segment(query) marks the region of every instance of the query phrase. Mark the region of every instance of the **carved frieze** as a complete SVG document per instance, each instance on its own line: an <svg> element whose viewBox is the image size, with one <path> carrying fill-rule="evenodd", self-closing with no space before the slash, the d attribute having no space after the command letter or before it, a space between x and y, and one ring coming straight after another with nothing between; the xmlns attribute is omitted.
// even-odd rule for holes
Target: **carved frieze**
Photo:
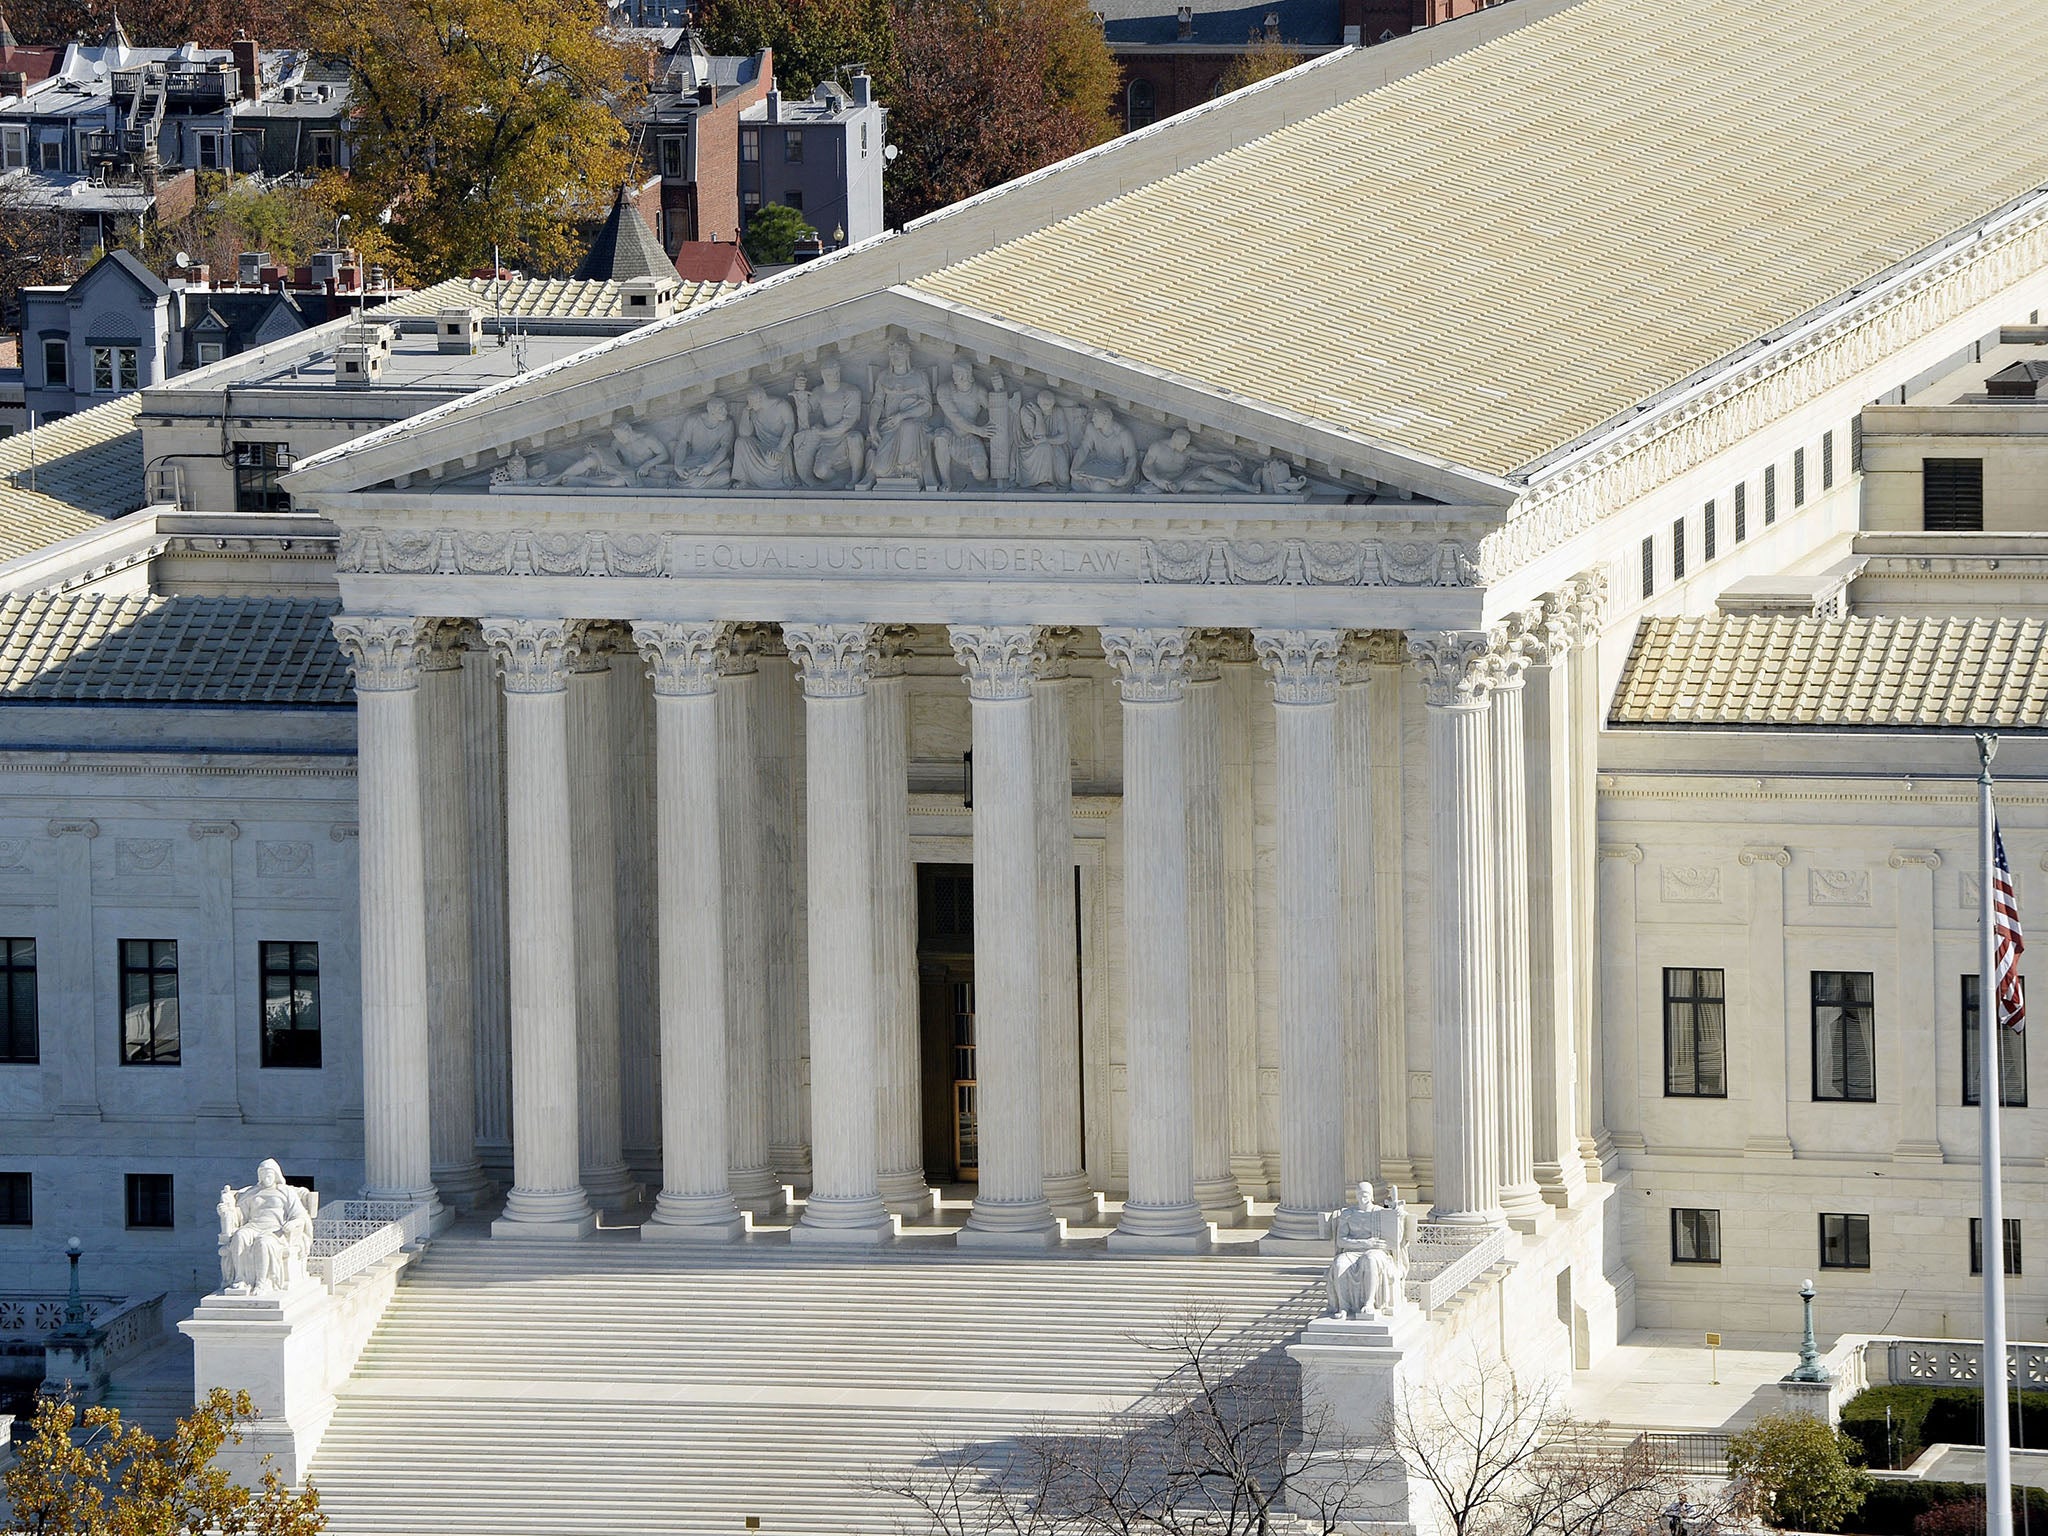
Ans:
<svg viewBox="0 0 2048 1536"><path fill-rule="evenodd" d="M150 839L120 838L115 843L115 875L122 879L151 878L175 873L174 844L170 839L154 838Z"/></svg>
<svg viewBox="0 0 2048 1536"><path fill-rule="evenodd" d="M1871 904L1869 871L1863 870L1827 869L1816 867L1809 871L1809 904L1815 906L1867 907Z"/></svg>
<svg viewBox="0 0 2048 1536"><path fill-rule="evenodd" d="M262 879L289 879L309 877L314 871L314 851L311 842L294 840L260 840L256 842L257 876Z"/></svg>
<svg viewBox="0 0 2048 1536"><path fill-rule="evenodd" d="M1660 893L1662 901L1668 904L1700 903L1713 904L1722 902L1721 868L1713 865L1667 864L1660 868Z"/></svg>

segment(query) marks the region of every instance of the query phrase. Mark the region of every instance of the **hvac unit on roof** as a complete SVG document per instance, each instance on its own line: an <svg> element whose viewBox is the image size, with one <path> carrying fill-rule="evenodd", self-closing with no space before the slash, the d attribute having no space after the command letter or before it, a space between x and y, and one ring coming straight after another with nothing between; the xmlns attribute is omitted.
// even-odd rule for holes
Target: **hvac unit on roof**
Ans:
<svg viewBox="0 0 2048 1536"><path fill-rule="evenodd" d="M446 307L439 310L436 322L437 350L442 353L473 354L479 351L483 327L483 311L477 307Z"/></svg>
<svg viewBox="0 0 2048 1536"><path fill-rule="evenodd" d="M381 381L389 356L377 347L361 342L350 341L338 344L335 355L335 380L338 385L364 385Z"/></svg>

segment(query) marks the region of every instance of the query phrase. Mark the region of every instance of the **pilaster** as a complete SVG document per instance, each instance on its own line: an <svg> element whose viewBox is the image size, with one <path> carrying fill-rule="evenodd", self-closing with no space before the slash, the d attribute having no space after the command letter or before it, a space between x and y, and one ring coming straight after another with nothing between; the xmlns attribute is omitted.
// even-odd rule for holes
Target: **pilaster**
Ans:
<svg viewBox="0 0 2048 1536"><path fill-rule="evenodd" d="M95 1024L94 912L92 844L101 830L94 820L73 817L49 820L46 833L58 843L55 855L56 912L63 915L38 949L39 1008L42 1015L42 1047L57 1069L57 1098L59 1115L99 1116L95 1045L101 1034Z"/></svg>
<svg viewBox="0 0 2048 1536"><path fill-rule="evenodd" d="M1232 1171L1230 1156L1228 942L1222 752L1221 663L1245 650L1242 633L1204 629L1191 642L1187 689L1188 880L1192 977L1190 993L1195 1195L1205 1217L1221 1225L1239 1225L1247 1208Z"/></svg>
<svg viewBox="0 0 2048 1536"><path fill-rule="evenodd" d="M1743 1054L1749 1064L1750 1129L1743 1148L1748 1155L1790 1158L1795 1154L1790 1136L1789 1059L1797 1033L1790 1028L1785 987L1785 881L1791 855L1784 846L1750 845L1738 851L1738 864L1749 870L1750 896L1748 932L1748 1048ZM1633 931L1617 928L1617 934Z"/></svg>
<svg viewBox="0 0 2048 1536"><path fill-rule="evenodd" d="M1407 675L1405 643L1397 631L1371 631L1362 636L1358 650L1365 669L1365 707L1370 751L1369 818L1370 825L1372 998L1375 1033L1379 1177L1414 1191L1417 1181L1410 1136L1407 1083L1409 1068L1405 899L1403 694Z"/></svg>
<svg viewBox="0 0 2048 1536"><path fill-rule="evenodd" d="M1888 856L1888 866L1897 872L1896 937L1900 991L1898 1012L1904 1028L1894 1036L1905 1051L1894 1080L1901 1082L1900 1105L1901 1139L1892 1152L1894 1162L1940 1162L1943 1156L1937 1128L1935 1072L1918 1067L1938 1060L1945 1017L1936 1000L1934 879L1943 859L1936 850L1896 849ZM1889 1068L1880 1065L1880 1082Z"/></svg>
<svg viewBox="0 0 2048 1536"><path fill-rule="evenodd" d="M188 1021L216 1020L235 1021L239 1016L235 968L234 881L234 845L240 829L232 819L188 822L187 834L194 846L197 868L190 887L197 900L197 936L180 947L181 1014ZM194 1110L198 1119L234 1123L242 1117L239 1089L242 1050L251 1045L260 1053L260 1044L232 1026L226 1029L189 1029L184 1032L183 1060L203 1089Z"/></svg>

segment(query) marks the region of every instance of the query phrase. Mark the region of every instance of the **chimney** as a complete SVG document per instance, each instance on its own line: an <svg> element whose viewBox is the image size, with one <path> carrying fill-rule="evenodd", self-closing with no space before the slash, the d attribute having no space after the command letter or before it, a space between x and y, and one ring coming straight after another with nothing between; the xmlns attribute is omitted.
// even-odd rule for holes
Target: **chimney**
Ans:
<svg viewBox="0 0 2048 1536"><path fill-rule="evenodd" d="M707 81L698 85L696 99L698 104L704 106L712 106L716 104L716 88L714 83Z"/></svg>
<svg viewBox="0 0 2048 1536"><path fill-rule="evenodd" d="M27 76L24 71L0 71L0 98L11 97L20 97L26 94Z"/></svg>
<svg viewBox="0 0 2048 1536"><path fill-rule="evenodd" d="M864 66L856 65L850 73L848 83L855 106L865 107L871 104L871 80Z"/></svg>
<svg viewBox="0 0 2048 1536"><path fill-rule="evenodd" d="M766 120L770 123L776 123L780 121L781 96L779 89L772 89L766 93Z"/></svg>
<svg viewBox="0 0 2048 1536"><path fill-rule="evenodd" d="M1178 39L1184 41L1191 39L1193 34L1193 13L1190 5L1183 5L1178 8L1177 17Z"/></svg>
<svg viewBox="0 0 2048 1536"><path fill-rule="evenodd" d="M239 37L232 42L232 55L239 78L240 94L243 100L252 101L260 100L261 88L259 47L254 39Z"/></svg>

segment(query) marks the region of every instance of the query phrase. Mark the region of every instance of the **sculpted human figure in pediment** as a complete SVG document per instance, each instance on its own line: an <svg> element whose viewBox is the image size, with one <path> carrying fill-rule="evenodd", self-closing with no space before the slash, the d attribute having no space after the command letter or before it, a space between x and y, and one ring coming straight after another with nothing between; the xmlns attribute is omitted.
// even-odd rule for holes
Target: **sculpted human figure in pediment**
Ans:
<svg viewBox="0 0 2048 1536"><path fill-rule="evenodd" d="M1098 402L1091 409L1087 426L1083 430L1070 470L1071 483L1075 489L1099 492L1114 492L1130 489L1138 477L1140 459L1135 437L1107 405Z"/></svg>
<svg viewBox="0 0 2048 1536"><path fill-rule="evenodd" d="M1233 455L1194 449L1190 433L1184 428L1176 428L1166 437L1154 442L1145 450L1142 462L1143 490L1153 493L1181 493L1211 491L1254 492L1255 483L1245 474L1242 460Z"/></svg>
<svg viewBox="0 0 2048 1536"><path fill-rule="evenodd" d="M646 470L667 456L667 451L657 439L627 423L616 423L609 429L608 437L595 440L567 467L541 483L572 486L622 487L636 483Z"/></svg>
<svg viewBox="0 0 2048 1536"><path fill-rule="evenodd" d="M674 471L680 484L689 488L726 488L732 484L732 458L736 429L725 401L714 396L698 411L685 418L674 454Z"/></svg>
<svg viewBox="0 0 2048 1536"><path fill-rule="evenodd" d="M795 377L791 396L798 427L794 441L794 467L800 483L825 488L845 488L859 483L865 463L866 439L860 428L865 403L858 387L844 381L842 364L836 359L825 359L820 366L820 383L815 391L809 389L802 372Z"/></svg>
<svg viewBox="0 0 2048 1536"><path fill-rule="evenodd" d="M739 431L733 447L732 470L735 485L758 489L786 489L796 484L792 447L798 427L792 403L771 396L758 384L748 391L739 419Z"/></svg>
<svg viewBox="0 0 2048 1536"><path fill-rule="evenodd" d="M910 347L899 341L889 346L887 369L876 382L870 409L870 484L922 489L931 488L927 470L929 424L935 409L931 380L912 365Z"/></svg>
<svg viewBox="0 0 2048 1536"><path fill-rule="evenodd" d="M947 489L961 489L987 482L991 477L990 441L994 435L990 392L976 385L971 366L961 361L952 366L950 383L939 387L935 397L942 424L931 433L936 476Z"/></svg>
<svg viewBox="0 0 2048 1536"><path fill-rule="evenodd" d="M1070 450L1065 415L1051 391L1041 389L1019 411L1019 442L1016 484L1023 488L1051 487L1064 490L1070 483Z"/></svg>

